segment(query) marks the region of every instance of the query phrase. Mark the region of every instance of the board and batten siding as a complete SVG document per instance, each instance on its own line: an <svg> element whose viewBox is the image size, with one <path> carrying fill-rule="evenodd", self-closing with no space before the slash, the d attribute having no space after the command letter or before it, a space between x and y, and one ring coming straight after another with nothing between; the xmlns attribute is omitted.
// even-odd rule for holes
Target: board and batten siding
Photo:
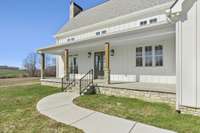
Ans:
<svg viewBox="0 0 200 133"><path fill-rule="evenodd" d="M177 95L177 102L178 106L181 105L191 107L200 108L200 0L193 0L196 2L187 2L182 5L184 9L183 9L185 13L182 14L181 19L176 25L177 29L177 34L176 32L177 40L176 39L177 47Z"/></svg>
<svg viewBox="0 0 200 133"><path fill-rule="evenodd" d="M80 74L76 74L76 78L79 79L91 69L93 69L93 59L94 59L91 55L91 58L88 58L88 52L90 52L90 50L80 50L82 51L74 52L68 51L70 52L69 56L72 56L76 55L77 57L78 69L78 73ZM64 57L62 56L58 56L57 59L58 62L57 67L57 78L62 78L64 75ZM70 66L70 61L69 64Z"/></svg>
<svg viewBox="0 0 200 133"><path fill-rule="evenodd" d="M197 105L200 109L200 0L198 0L197 3L197 54L198 58L197 67L198 68L197 71L197 89L198 87L197 92Z"/></svg>
<svg viewBox="0 0 200 133"><path fill-rule="evenodd" d="M142 43L134 43L133 41L129 41L123 42L118 45L115 45L111 43L111 49L114 49L115 53L113 54L115 55L110 57L111 71L111 81L132 82L137 82L156 83L175 84L176 82L176 75L175 77L176 72L175 47L175 37L170 37L160 40L153 40L145 41ZM162 45L163 47L163 66L161 67L151 66L153 67L136 67L136 47L143 47L143 54L145 54L144 51L145 46L152 46L153 50L153 54L154 52L154 48L158 45ZM78 79L90 70L94 68L94 54L95 52L99 52L104 50L103 44L102 47L81 49L71 53L69 54L73 55L77 55L78 64L78 68L79 74L76 75ZM59 76L62 76L62 70L59 70ZM91 57L88 57L88 52L92 53ZM61 67L58 68L61 69L63 63L62 62L64 60L59 60L61 61ZM145 64L145 62L142 63Z"/></svg>
<svg viewBox="0 0 200 133"><path fill-rule="evenodd" d="M173 38L169 38L165 40L155 41L150 41L142 43L136 44L129 42L131 44L123 46L123 44L119 45L121 46L112 47L110 48L115 50L115 55L111 57L111 80L116 81L134 81L141 82L156 83L160 83L175 84L176 82L176 68L175 61L176 63L175 56L175 39ZM162 45L163 47L163 65L162 67L158 67L154 65L151 67L145 67L144 64L145 64L144 59L144 50L145 46L152 46L153 50L153 54L154 52L154 47L158 45ZM139 47L143 47L143 67L136 67L136 48ZM154 61L154 53L153 56L153 64L155 64Z"/></svg>

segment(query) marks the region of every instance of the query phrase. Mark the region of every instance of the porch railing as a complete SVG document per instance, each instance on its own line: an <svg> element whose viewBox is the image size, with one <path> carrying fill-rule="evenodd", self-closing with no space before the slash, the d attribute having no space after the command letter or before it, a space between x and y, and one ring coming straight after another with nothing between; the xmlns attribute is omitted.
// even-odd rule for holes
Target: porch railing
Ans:
<svg viewBox="0 0 200 133"><path fill-rule="evenodd" d="M73 87L77 84L76 83L75 73L72 74L68 76L65 76L61 79L62 81L61 80L62 84L61 82L62 86L61 89L62 87L62 91L66 91L72 87Z"/></svg>
<svg viewBox="0 0 200 133"><path fill-rule="evenodd" d="M88 88L89 87L92 85L93 85L94 76L93 75L94 71L93 73L93 69L92 69L80 79L79 88L80 86L80 95L82 95Z"/></svg>

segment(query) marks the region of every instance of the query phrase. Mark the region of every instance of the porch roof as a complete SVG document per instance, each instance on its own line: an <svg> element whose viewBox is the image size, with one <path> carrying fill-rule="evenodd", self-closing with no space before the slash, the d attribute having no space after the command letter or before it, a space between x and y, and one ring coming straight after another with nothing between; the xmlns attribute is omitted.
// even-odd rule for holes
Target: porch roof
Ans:
<svg viewBox="0 0 200 133"><path fill-rule="evenodd" d="M109 42L113 45L116 45L123 41L131 40L135 42L145 41L146 38L146 40L153 39L157 39L163 37L167 37L175 34L175 26L167 22L163 22L163 23L156 24L153 26L146 26L135 29L133 29L125 31L112 34L108 34L100 37L90 38L83 40L79 40L72 42L67 43L62 45L50 45L50 46L45 48L41 48L36 51L39 53L44 53L57 55L61 55L64 53L64 49L66 49L75 50L84 48L100 46L104 45L105 42Z"/></svg>
<svg viewBox="0 0 200 133"><path fill-rule="evenodd" d="M95 24L121 16L122 16L139 11L150 8L167 3L172 3L176 0L110 0L106 2L93 8L91 8L82 12L75 17L67 23L58 31L57 35L77 29L81 28L82 27L89 26Z"/></svg>

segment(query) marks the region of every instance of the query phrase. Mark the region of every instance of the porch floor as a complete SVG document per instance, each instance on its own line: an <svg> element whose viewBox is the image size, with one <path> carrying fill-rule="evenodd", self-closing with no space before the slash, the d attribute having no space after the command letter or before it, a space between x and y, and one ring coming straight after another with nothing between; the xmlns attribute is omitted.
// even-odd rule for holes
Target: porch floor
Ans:
<svg viewBox="0 0 200 133"><path fill-rule="evenodd" d="M127 89L131 90L146 91L158 92L165 93L171 93L175 94L176 92L176 85L174 84L166 84L150 83L134 82L118 82L112 81L111 84L105 84L104 80L101 80L97 79L99 80L94 80L94 84L100 87L114 88L119 89ZM40 80L43 82L60 83L61 85L61 79L57 78L47 78L45 79ZM78 81L77 83L79 83Z"/></svg>

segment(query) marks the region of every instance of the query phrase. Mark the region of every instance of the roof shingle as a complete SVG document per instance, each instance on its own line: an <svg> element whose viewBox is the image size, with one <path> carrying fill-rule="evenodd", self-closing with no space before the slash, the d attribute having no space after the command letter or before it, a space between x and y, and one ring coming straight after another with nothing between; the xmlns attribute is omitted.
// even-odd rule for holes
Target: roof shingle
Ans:
<svg viewBox="0 0 200 133"><path fill-rule="evenodd" d="M100 22L110 19L128 14L134 12L141 10L142 10L155 6L169 2L176 1L174 0L108 0L108 1L102 4L90 9L86 10L82 12L63 26L57 34L62 33L76 29L81 28L81 27L91 25Z"/></svg>

